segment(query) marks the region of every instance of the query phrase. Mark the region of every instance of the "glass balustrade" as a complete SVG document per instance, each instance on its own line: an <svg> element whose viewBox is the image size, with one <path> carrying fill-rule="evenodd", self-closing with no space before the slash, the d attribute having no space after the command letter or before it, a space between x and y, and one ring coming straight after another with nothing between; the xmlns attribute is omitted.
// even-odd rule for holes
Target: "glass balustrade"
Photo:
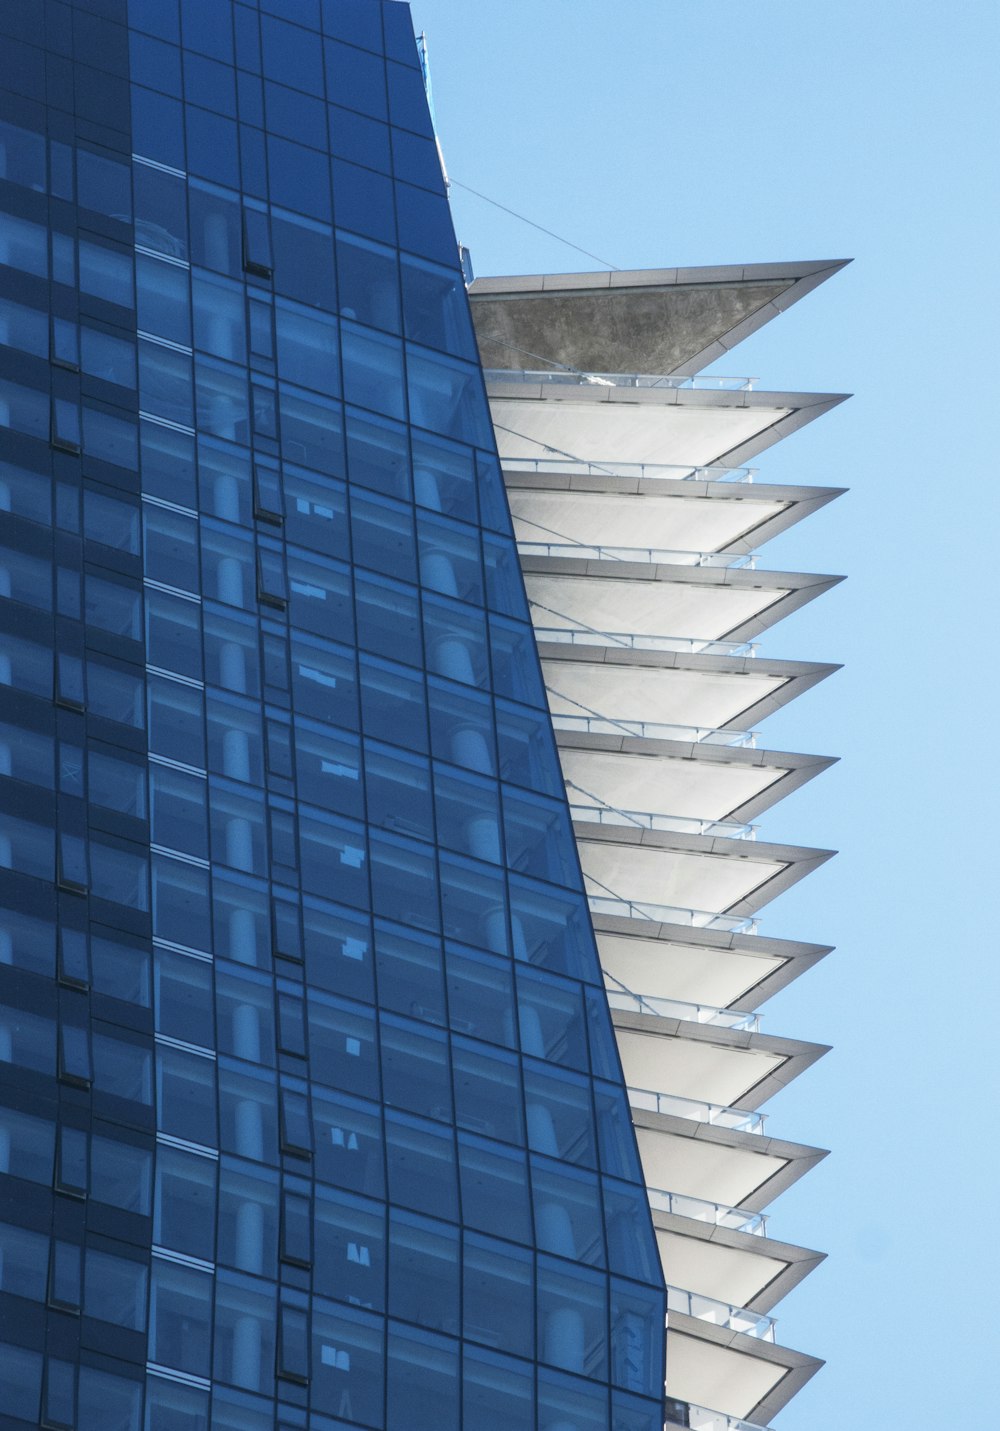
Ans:
<svg viewBox="0 0 1000 1431"><path fill-rule="evenodd" d="M669 1416L682 1419L670 1419L665 1423L669 1429L676 1426L686 1428L690 1431L769 1431L769 1428L744 1419L698 1406L679 1404L681 1410L669 1412Z"/></svg>
<svg viewBox="0 0 1000 1431"><path fill-rule="evenodd" d="M667 1284L667 1312L678 1312L751 1337L774 1343L776 1319L772 1317L728 1304L719 1300L672 1286Z"/></svg>
<svg viewBox="0 0 1000 1431"><path fill-rule="evenodd" d="M689 1218L744 1233L766 1237L767 1219L764 1214L750 1212L692 1196L647 1187L647 1196L652 1210Z"/></svg>
<svg viewBox="0 0 1000 1431"><path fill-rule="evenodd" d="M571 454L559 453L553 456L536 458L501 456L502 467L505 474L525 473L633 477L641 479L684 481L753 483L759 469L745 466L731 467L720 464L699 465L659 463L631 463L612 458L595 461L578 458Z"/></svg>
<svg viewBox="0 0 1000 1431"><path fill-rule="evenodd" d="M756 1013L705 1006L700 1004L655 996L635 993L621 986L605 988L609 1005L612 1009L694 1022L740 1031L759 1032L760 1016ZM606 974L606 979L613 977Z"/></svg>
<svg viewBox="0 0 1000 1431"><path fill-rule="evenodd" d="M718 1105L705 1101L628 1086L627 1090L630 1103L633 1109L662 1113L737 1131L763 1135L766 1117L763 1113Z"/></svg>
<svg viewBox="0 0 1000 1431"><path fill-rule="evenodd" d="M602 894L589 893L588 897L591 913L647 920L736 933L755 934L758 930L758 920L752 917L732 916L724 913L667 905L629 900L609 892Z"/></svg>
<svg viewBox="0 0 1000 1431"><path fill-rule="evenodd" d="M649 812L624 811L609 806L571 803L570 810L574 820L583 823L594 823L605 826L634 827L652 830L751 840L756 838L757 826L727 819L709 820ZM567 781L567 786L573 788L571 782Z"/></svg>
<svg viewBox="0 0 1000 1431"><path fill-rule="evenodd" d="M676 740L700 744L755 748L759 733L754 731L722 729L607 717L595 714L579 715L561 712L551 715L554 728L593 734L623 734L640 738ZM561 699L568 699L550 687L549 694Z"/></svg>
<svg viewBox="0 0 1000 1431"><path fill-rule="evenodd" d="M569 369L551 370L483 369L487 383L530 385L557 385L600 386L672 390L725 391L751 391L757 379L753 377L716 375L658 375L585 372Z"/></svg>
<svg viewBox="0 0 1000 1431"><path fill-rule="evenodd" d="M735 656L757 656L758 644L750 642L734 642L704 638L610 632L604 632L582 626L572 627L549 627L533 618L534 629L537 640L571 645L594 646L612 645L627 649L667 651L700 654ZM537 607L537 603L530 602L531 607Z"/></svg>
<svg viewBox="0 0 1000 1431"><path fill-rule="evenodd" d="M518 539L518 553L524 557L546 557L689 566L707 568L742 569L756 570L756 554L703 552L679 549L592 545L574 541L544 542Z"/></svg>

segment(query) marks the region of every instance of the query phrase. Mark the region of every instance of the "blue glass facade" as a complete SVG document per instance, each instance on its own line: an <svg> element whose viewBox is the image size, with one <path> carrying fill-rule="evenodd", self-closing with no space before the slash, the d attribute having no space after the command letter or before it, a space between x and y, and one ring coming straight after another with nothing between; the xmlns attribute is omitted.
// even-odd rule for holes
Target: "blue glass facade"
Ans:
<svg viewBox="0 0 1000 1431"><path fill-rule="evenodd" d="M256 1431L368 1427L397 1431L652 1431L662 1425L663 1289L408 11L389 0L0 0L0 1428L44 1425L98 1431Z"/></svg>

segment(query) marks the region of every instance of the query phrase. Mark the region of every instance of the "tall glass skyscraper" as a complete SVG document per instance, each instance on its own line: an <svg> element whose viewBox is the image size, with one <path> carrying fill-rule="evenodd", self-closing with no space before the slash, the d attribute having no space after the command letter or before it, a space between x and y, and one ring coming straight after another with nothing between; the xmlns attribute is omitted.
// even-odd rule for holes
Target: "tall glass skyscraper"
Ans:
<svg viewBox="0 0 1000 1431"><path fill-rule="evenodd" d="M0 0L0 1342L0 1428L46 1426L88 1431L656 1431L663 1423L664 1283L582 880L408 8L387 0Z"/></svg>

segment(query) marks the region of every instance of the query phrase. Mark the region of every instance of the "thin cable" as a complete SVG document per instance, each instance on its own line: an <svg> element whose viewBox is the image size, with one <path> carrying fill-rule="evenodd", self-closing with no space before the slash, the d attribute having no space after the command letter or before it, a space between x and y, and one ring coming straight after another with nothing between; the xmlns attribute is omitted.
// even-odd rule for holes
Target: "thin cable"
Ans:
<svg viewBox="0 0 1000 1431"><path fill-rule="evenodd" d="M505 426L494 421L493 425L495 430L502 431L522 439L539 447L544 451L552 453L576 463L582 463L604 475L618 475L611 469L604 467L600 464L580 458L574 454L564 451L531 436ZM540 459L525 459L530 461Z"/></svg>
<svg viewBox="0 0 1000 1431"><path fill-rule="evenodd" d="M618 266L584 249L523 215L492 199L480 192L451 177L450 181L451 185L464 190L510 215L522 221L559 242L592 259L614 271L621 271Z"/></svg>

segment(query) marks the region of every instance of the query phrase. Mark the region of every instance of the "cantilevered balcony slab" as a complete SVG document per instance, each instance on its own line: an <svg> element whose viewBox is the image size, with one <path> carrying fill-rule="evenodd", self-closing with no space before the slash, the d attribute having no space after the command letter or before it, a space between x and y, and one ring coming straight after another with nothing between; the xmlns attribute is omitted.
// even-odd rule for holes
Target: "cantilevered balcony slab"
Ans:
<svg viewBox="0 0 1000 1431"><path fill-rule="evenodd" d="M690 835L620 826L604 826L573 822L587 891L597 898L613 897L640 905L749 916L832 856L833 852L722 837Z"/></svg>
<svg viewBox="0 0 1000 1431"><path fill-rule="evenodd" d="M641 811L705 820L749 821L835 762L828 758L702 743L630 737L562 730L556 731L561 763L572 805L602 804L626 811Z"/></svg>
<svg viewBox="0 0 1000 1431"><path fill-rule="evenodd" d="M641 1015L613 1010L616 1041L628 1086L728 1107L756 1109L830 1050L825 1046L797 1040L650 1015Z"/></svg>
<svg viewBox="0 0 1000 1431"><path fill-rule="evenodd" d="M601 464L612 459L620 463L738 466L842 402L845 395L687 389L493 381L486 384L500 460L569 457L578 462Z"/></svg>
<svg viewBox="0 0 1000 1431"><path fill-rule="evenodd" d="M771 486L721 482L675 481L592 475L524 473L508 470L504 475L517 538L525 544L571 542L593 547L670 550L693 553L748 553L841 494L841 489Z"/></svg>
<svg viewBox="0 0 1000 1431"><path fill-rule="evenodd" d="M830 947L716 930L683 927L673 924L596 914L592 916L602 964L611 990L630 989L648 998L674 1000L690 1005L719 1009L754 1009L830 952Z"/></svg>
<svg viewBox="0 0 1000 1431"><path fill-rule="evenodd" d="M737 1131L683 1117L632 1108L632 1113L645 1180L648 1187L751 1211L760 1211L826 1156L826 1151L749 1132Z"/></svg>
<svg viewBox="0 0 1000 1431"><path fill-rule="evenodd" d="M834 665L773 660L761 657L728 657L682 652L638 650L612 646L576 647L556 642L539 642L550 707L554 715L581 729L590 714L611 720L677 726L679 734L724 729L747 730L840 668Z"/></svg>
<svg viewBox="0 0 1000 1431"><path fill-rule="evenodd" d="M620 639L608 639L606 645L622 645L621 636L686 640L745 642L838 583L843 578L810 574L625 562L524 556L521 563L535 628L598 633L592 639L599 641L605 633Z"/></svg>
<svg viewBox="0 0 1000 1431"><path fill-rule="evenodd" d="M712 1409L761 1424L777 1414L824 1364L817 1358L674 1311L669 1314L666 1391L667 1396L701 1406L712 1399Z"/></svg>
<svg viewBox="0 0 1000 1431"><path fill-rule="evenodd" d="M499 277L478 278L470 287L471 310L484 367L527 367L542 355L555 365L591 371L695 373L725 353L842 268L843 261L810 262Z"/></svg>
<svg viewBox="0 0 1000 1431"><path fill-rule="evenodd" d="M705 1223L689 1217L654 1211L653 1220L666 1281L696 1293L758 1312L767 1313L824 1260L825 1254L759 1236Z"/></svg>

